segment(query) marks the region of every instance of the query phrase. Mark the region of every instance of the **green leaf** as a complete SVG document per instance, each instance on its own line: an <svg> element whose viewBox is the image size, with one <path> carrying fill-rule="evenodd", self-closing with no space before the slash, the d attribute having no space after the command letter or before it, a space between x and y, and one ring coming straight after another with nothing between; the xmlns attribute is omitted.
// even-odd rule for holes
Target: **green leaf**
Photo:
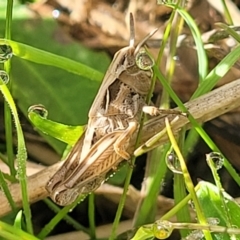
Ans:
<svg viewBox="0 0 240 240"><path fill-rule="evenodd" d="M23 214L21 209L17 214L14 222L14 227L19 228L17 229L22 229Z"/></svg>
<svg viewBox="0 0 240 240"><path fill-rule="evenodd" d="M209 92L217 83L231 68L236 62L239 58L240 50L240 46L237 46L237 47L223 58L214 69L213 68L209 74L208 74L204 80L199 86L192 96L191 99L197 98L205 93Z"/></svg>
<svg viewBox="0 0 240 240"><path fill-rule="evenodd" d="M143 226L139 228L136 233L131 239L132 240L141 240L154 239L154 237L151 227L147 228L146 226Z"/></svg>
<svg viewBox="0 0 240 240"><path fill-rule="evenodd" d="M99 81L103 76L103 74L91 68L86 65L77 62L67 58L36 48L33 47L28 45L6 39L0 39L0 44L5 44L11 46L13 54L18 57L26 60L40 64L57 67L78 75L88 78L92 80Z"/></svg>
<svg viewBox="0 0 240 240"><path fill-rule="evenodd" d="M70 126L62 124L55 122L52 121L40 116L39 114L33 112L29 112L28 116L30 120L38 130L39 130L45 134L50 135L50 136L55 138L72 146L76 143L77 139L83 134L84 130L84 126Z"/></svg>
<svg viewBox="0 0 240 240"><path fill-rule="evenodd" d="M219 220L219 225L228 227L226 226L232 225L232 227L240 228L240 208L239 206L231 196L225 192L224 193L224 200L228 209L228 213L225 212L223 206L222 207L219 191L220 191L216 186L212 184L207 182L202 181L198 184L200 184L200 188L197 192L197 194L205 216L207 218L215 218ZM230 239L230 238L229 234L225 233L212 233L213 237L213 239L225 239L223 240ZM227 220L226 214L228 214L231 218L231 222L230 224Z"/></svg>

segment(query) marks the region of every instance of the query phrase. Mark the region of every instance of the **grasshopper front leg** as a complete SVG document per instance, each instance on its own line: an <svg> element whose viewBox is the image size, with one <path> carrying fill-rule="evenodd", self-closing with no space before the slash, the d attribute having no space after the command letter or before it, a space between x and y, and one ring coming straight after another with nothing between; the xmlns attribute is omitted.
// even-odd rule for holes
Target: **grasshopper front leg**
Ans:
<svg viewBox="0 0 240 240"><path fill-rule="evenodd" d="M171 114L182 115L186 115L186 114L178 110L172 109L160 109L154 106L143 106L142 110L147 114L149 114L151 116L164 115Z"/></svg>

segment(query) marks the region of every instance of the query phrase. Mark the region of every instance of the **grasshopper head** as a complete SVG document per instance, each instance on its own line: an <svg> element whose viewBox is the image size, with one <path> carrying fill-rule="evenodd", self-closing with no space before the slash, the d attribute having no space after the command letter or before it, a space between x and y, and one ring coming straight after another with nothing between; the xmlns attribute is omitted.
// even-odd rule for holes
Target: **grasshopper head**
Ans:
<svg viewBox="0 0 240 240"><path fill-rule="evenodd" d="M135 40L135 36L134 21L132 13L130 13L130 35L129 48L134 49L133 55L135 60L136 65L142 70L147 70L151 69L154 63L154 62L150 55L148 54L143 46L149 38L155 34L158 29L155 29L151 32L145 37L140 41L136 47L134 47Z"/></svg>

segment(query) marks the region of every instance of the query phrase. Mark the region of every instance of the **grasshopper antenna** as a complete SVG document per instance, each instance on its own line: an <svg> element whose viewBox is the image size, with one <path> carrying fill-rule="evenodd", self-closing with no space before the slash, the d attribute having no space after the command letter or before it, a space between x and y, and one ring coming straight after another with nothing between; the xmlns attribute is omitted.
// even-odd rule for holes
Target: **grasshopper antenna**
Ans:
<svg viewBox="0 0 240 240"><path fill-rule="evenodd" d="M141 47L145 44L147 40L157 32L158 28L157 28L152 31L147 35L146 35L142 41L138 43L138 44L134 52L134 55L136 55Z"/></svg>
<svg viewBox="0 0 240 240"><path fill-rule="evenodd" d="M134 14L130 13L130 38L129 45L130 47L134 47L135 37L134 21L133 15Z"/></svg>

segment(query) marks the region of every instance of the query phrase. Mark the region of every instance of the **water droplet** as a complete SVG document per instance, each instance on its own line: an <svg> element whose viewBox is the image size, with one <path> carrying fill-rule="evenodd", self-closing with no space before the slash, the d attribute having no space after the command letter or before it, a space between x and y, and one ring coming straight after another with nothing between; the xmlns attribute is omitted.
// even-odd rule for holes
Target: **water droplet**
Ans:
<svg viewBox="0 0 240 240"><path fill-rule="evenodd" d="M136 57L135 62L136 60L136 64L140 69L144 70L148 70L152 68L154 64L154 60L151 57L146 51L144 48L141 48L137 54Z"/></svg>
<svg viewBox="0 0 240 240"><path fill-rule="evenodd" d="M209 166L211 167L210 164L211 161L214 165L214 166L216 169L217 170L221 169L224 163L224 159L222 155L223 154L221 154L217 152L211 152L211 153L206 155L206 159Z"/></svg>
<svg viewBox="0 0 240 240"><path fill-rule="evenodd" d="M188 203L188 204L190 207L191 208L195 211L195 205L193 200L189 200Z"/></svg>
<svg viewBox="0 0 240 240"><path fill-rule="evenodd" d="M164 0L157 0L157 4L160 5L165 5L166 3L166 1Z"/></svg>
<svg viewBox="0 0 240 240"><path fill-rule="evenodd" d="M174 229L171 222L165 220L161 221L163 220L159 220L157 221L153 224L152 229L154 236L159 239L165 239L169 237L172 233L173 229Z"/></svg>
<svg viewBox="0 0 240 240"><path fill-rule="evenodd" d="M75 209L73 208L71 208L71 210L70 208L68 212L72 213L71 212Z"/></svg>
<svg viewBox="0 0 240 240"><path fill-rule="evenodd" d="M163 179L162 178L161 187L163 188L167 186L167 182Z"/></svg>
<svg viewBox="0 0 240 240"><path fill-rule="evenodd" d="M41 117L46 118L47 118L48 114L48 112L43 105L39 104L40 105L34 105L29 107L28 112L29 113L33 112L39 114Z"/></svg>
<svg viewBox="0 0 240 240"><path fill-rule="evenodd" d="M109 178L110 178L114 177L115 173L113 172L114 173L110 174Z"/></svg>
<svg viewBox="0 0 240 240"><path fill-rule="evenodd" d="M13 55L12 49L10 45L9 45L4 44L0 45L0 63L2 63L10 59Z"/></svg>
<svg viewBox="0 0 240 240"><path fill-rule="evenodd" d="M9 78L8 74L4 71L0 70L0 79L3 81L0 81L0 85L5 84L7 84L9 82Z"/></svg>
<svg viewBox="0 0 240 240"><path fill-rule="evenodd" d="M170 151L171 152L167 153L166 158L166 162L167 166L173 173L182 174L182 172L179 159L178 158L175 153L176 152Z"/></svg>
<svg viewBox="0 0 240 240"><path fill-rule="evenodd" d="M173 59L175 62L176 66L179 66L180 68L181 64L181 60L179 56L177 55L176 54L173 58Z"/></svg>
<svg viewBox="0 0 240 240"><path fill-rule="evenodd" d="M182 239L183 240L199 240L203 239L204 235L202 231L200 230L195 230L191 232L187 237Z"/></svg>
<svg viewBox="0 0 240 240"><path fill-rule="evenodd" d="M220 223L220 219L218 218L211 217L207 218L207 220L208 224L213 225L218 225Z"/></svg>
<svg viewBox="0 0 240 240"><path fill-rule="evenodd" d="M174 61L180 61L180 57L177 55L176 54L173 58Z"/></svg>
<svg viewBox="0 0 240 240"><path fill-rule="evenodd" d="M57 18L55 19L59 18L60 15L60 11L56 9L55 8L52 12L52 14L53 18Z"/></svg>

